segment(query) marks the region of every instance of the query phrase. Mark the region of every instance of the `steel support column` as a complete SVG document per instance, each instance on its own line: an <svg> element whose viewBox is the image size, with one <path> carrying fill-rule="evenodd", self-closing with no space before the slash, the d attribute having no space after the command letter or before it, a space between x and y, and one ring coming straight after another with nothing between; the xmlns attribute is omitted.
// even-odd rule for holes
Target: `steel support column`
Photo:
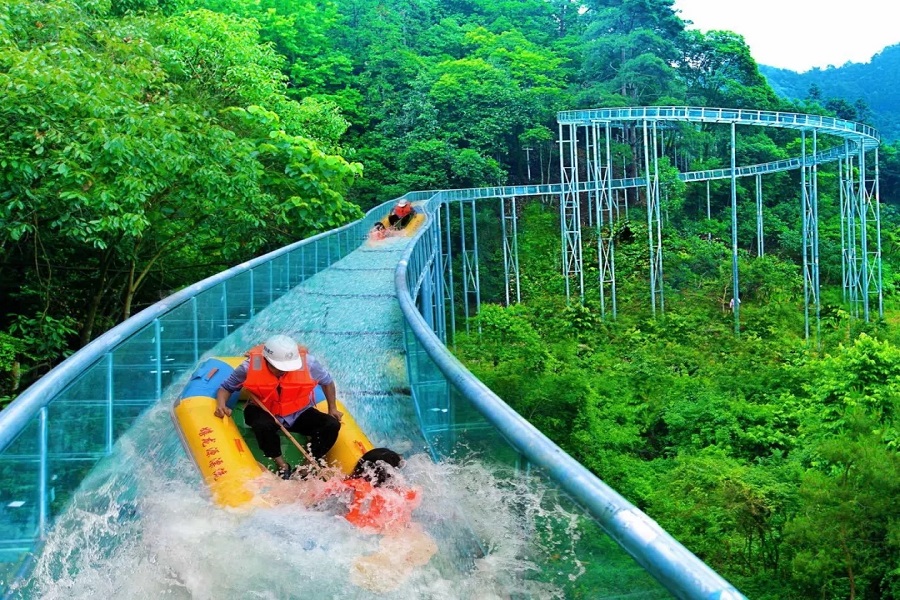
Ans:
<svg viewBox="0 0 900 600"><path fill-rule="evenodd" d="M865 150L860 142L860 170L861 204L860 208L861 218L860 223L862 248L864 288L863 292L864 312L866 321L870 320L873 299L877 310L878 319L883 317L882 263L881 232L878 178L879 174L878 155L877 147L874 152L873 169L873 179L868 179L865 158ZM872 235L875 249L869 250L869 239Z"/></svg>
<svg viewBox="0 0 900 600"><path fill-rule="evenodd" d="M597 222L602 186L598 186L597 182L603 178L599 139L597 123L593 122L584 126L585 153L587 184L587 211L588 227L597 227Z"/></svg>
<svg viewBox="0 0 900 600"><path fill-rule="evenodd" d="M763 195L762 190L761 175L757 174L755 178L756 188L756 214L757 236L757 256L762 257L764 254L764 239L763 228L764 224L763 217Z"/></svg>
<svg viewBox="0 0 900 600"><path fill-rule="evenodd" d="M466 320L466 330L469 331L470 305L474 305L476 315L480 310L480 285L478 255L478 244L475 201L459 201L460 214L461 259L462 265L464 311ZM471 215L471 231L472 245L470 250L467 244L465 205L470 205Z"/></svg>
<svg viewBox="0 0 900 600"><path fill-rule="evenodd" d="M865 148L861 142L859 146L858 177L858 205L859 227L860 258L861 270L859 279L862 285L860 294L863 310L864 321L869 322L869 266L867 210L869 202L865 175L866 171Z"/></svg>
<svg viewBox="0 0 900 600"><path fill-rule="evenodd" d="M660 312L664 312L661 229L659 175L656 120L652 122L652 139L651 141L648 120L643 120L644 167L646 182L645 186L647 206L648 240L650 259L650 270L649 274L652 312L655 316L658 304ZM652 157L650 152L652 146Z"/></svg>
<svg viewBox="0 0 900 600"><path fill-rule="evenodd" d="M431 267L429 275L432 279L434 291L433 296L435 319L435 332L446 346L447 340L446 303L446 295L444 275L445 263L445 257L443 245L443 233L441 228L440 211L440 204L431 215L436 221L436 226L430 228L432 239L433 251L436 258Z"/></svg>
<svg viewBox="0 0 900 600"><path fill-rule="evenodd" d="M861 283L859 277L861 268L858 248L859 226L859 208L856 171L854 167L854 158L849 141L845 141L842 177L842 224L845 235L842 241L842 255L844 298L849 303L851 316L860 317L860 299Z"/></svg>
<svg viewBox="0 0 900 600"><path fill-rule="evenodd" d="M572 300L572 280L576 283L579 300L583 302L584 296L580 209L578 186L577 126L573 124L564 126L560 122L559 129L560 163L561 175L560 212L563 270L567 302Z"/></svg>
<svg viewBox="0 0 900 600"><path fill-rule="evenodd" d="M804 323L805 339L810 340L810 309L813 308L816 321L815 337L818 343L820 339L820 329L821 303L820 296L819 263L818 208L817 185L818 166L815 160L817 153L817 131L812 131L812 154L807 154L807 139L805 129L801 134L801 184L802 252L802 259L804 283Z"/></svg>
<svg viewBox="0 0 900 600"><path fill-rule="evenodd" d="M874 175L874 214L876 221L876 232L877 240L875 272L877 276L876 280L877 290L878 312L879 319L883 319L884 315L883 290L882 253L881 219L880 216L880 182L879 152L877 146L874 151L875 164Z"/></svg>
<svg viewBox="0 0 900 600"><path fill-rule="evenodd" d="M516 197L501 198L501 222L503 239L504 276L506 305L509 306L512 302L511 283L514 288L514 303L521 303L517 233L517 214Z"/></svg>
<svg viewBox="0 0 900 600"><path fill-rule="evenodd" d="M614 244L617 213L612 186L612 159L610 137L611 133L609 121L604 123L605 159L599 162L606 166L599 170L600 177L595 180L598 200L597 207L597 219L598 271L601 318L606 318L608 303L613 320L617 313ZM599 124L595 122L594 127L595 136L599 136ZM607 297L607 287L610 292Z"/></svg>
<svg viewBox="0 0 900 600"><path fill-rule="evenodd" d="M454 292L454 283L452 259L451 229L450 214L450 203L443 199L443 230L444 242L442 250L442 257L443 265L442 272L444 280L443 288L445 305L449 302L450 325L448 333L449 341L452 344L454 340L456 328L456 318ZM435 217L440 227L441 222L441 212L440 208L436 212ZM443 340L446 344L448 340Z"/></svg>
<svg viewBox="0 0 900 600"><path fill-rule="evenodd" d="M813 128L813 163L811 168L812 176L812 193L811 197L812 207L812 231L813 287L815 302L816 334L817 344L821 345L821 299L820 276L820 255L818 209L818 164L817 160L818 154L818 131Z"/></svg>
<svg viewBox="0 0 900 600"><path fill-rule="evenodd" d="M740 334L740 293L738 265L737 211L736 157L736 124L731 122L730 158L731 176L730 175L731 193L731 216L732 250L732 295L731 306L733 313L735 334Z"/></svg>

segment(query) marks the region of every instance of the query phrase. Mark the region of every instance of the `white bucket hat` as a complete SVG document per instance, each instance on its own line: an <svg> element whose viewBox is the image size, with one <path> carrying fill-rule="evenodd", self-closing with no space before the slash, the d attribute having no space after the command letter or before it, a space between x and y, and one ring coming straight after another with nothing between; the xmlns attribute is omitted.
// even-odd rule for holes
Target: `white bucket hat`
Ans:
<svg viewBox="0 0 900 600"><path fill-rule="evenodd" d="M286 335L280 334L270 337L265 343L263 349L263 355L270 365L281 371L293 371L301 369L304 365L299 353L298 345L293 339Z"/></svg>

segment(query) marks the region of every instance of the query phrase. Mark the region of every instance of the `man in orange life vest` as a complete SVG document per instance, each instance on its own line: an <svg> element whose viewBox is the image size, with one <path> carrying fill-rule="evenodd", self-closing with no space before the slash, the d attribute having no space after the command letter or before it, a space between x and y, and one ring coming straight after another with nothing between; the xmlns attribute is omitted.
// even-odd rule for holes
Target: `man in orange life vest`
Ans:
<svg viewBox="0 0 900 600"><path fill-rule="evenodd" d="M307 436L310 442L310 452L315 459L321 459L335 443L341 426L342 413L337 409L335 384L327 370L291 338L285 335L276 335L249 351L246 360L236 368L217 391L217 406L214 414L221 418L232 413L226 404L234 392L244 388L264 405L275 418L251 401L246 407L244 413L246 424L252 428L261 451L275 462L280 476L288 480L293 472L282 455L279 421L287 430ZM315 409L314 390L317 385L321 387L328 405L328 414Z"/></svg>
<svg viewBox="0 0 900 600"><path fill-rule="evenodd" d="M390 229L399 230L405 228L412 220L416 214L416 212L412 205L405 199L401 199L392 209L387 218ZM378 231L385 229L381 222L375 223L375 230Z"/></svg>
<svg viewBox="0 0 900 600"><path fill-rule="evenodd" d="M412 205L405 199L401 199L388 215L388 223L391 228L402 229L408 225L416 214L416 212Z"/></svg>

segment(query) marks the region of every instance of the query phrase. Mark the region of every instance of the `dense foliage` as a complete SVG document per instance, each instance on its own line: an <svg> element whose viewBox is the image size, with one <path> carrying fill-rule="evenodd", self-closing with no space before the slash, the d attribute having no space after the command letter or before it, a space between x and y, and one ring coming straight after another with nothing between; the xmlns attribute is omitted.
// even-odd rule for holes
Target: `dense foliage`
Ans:
<svg viewBox="0 0 900 600"><path fill-rule="evenodd" d="M733 335L733 316L725 302L730 287L730 248L714 239L667 236L663 248L680 273L668 279L665 317L653 317L648 309L646 246L638 217L629 223L637 235L617 247L617 272L622 274L619 304L629 307L614 320L601 320L596 299L569 305L560 291L559 266L538 249L558 243L557 213L535 203L528 205L520 223L524 304L508 306L485 304L466 334L458 334L455 352L480 379L567 452L606 481L753 599L849 598L899 598L900 509L894 500L900 492L900 333L888 323L864 324L828 303L819 353L804 338L801 282L795 264L776 255L742 256L741 269L748 292L741 305L741 335Z"/></svg>
<svg viewBox="0 0 900 600"><path fill-rule="evenodd" d="M257 0L8 0L0 5L0 121L6 134L0 146L0 404L71 352L159 297L236 262L356 218L366 209L409 190L557 181L556 113L563 108L683 104L820 113L867 121L867 106L825 86L785 101L766 83L742 38L730 32L687 32L669 0ZM802 336L798 173L781 173L764 179L765 256L757 257L753 181L738 185L742 334L734 337L727 302L730 291L730 191L726 180L704 187L679 184L675 172L728 166L729 131L710 125L670 129L662 133L667 309L664 319L646 315L647 235L640 192L629 198L631 218L615 231L620 297L618 321L600 320L594 295L582 306L564 302L555 209L535 203L526 209L521 245L523 305L486 307L477 318L483 335L461 340L458 353L503 397L572 454L653 517L753 598L900 598L897 443L898 354L893 312L886 323L859 325L841 302L839 190L834 166L820 168L823 297L822 352L813 351ZM880 149L885 289L889 308L898 282L897 219L888 205L900 202L900 152L895 144ZM753 164L800 155L796 131L740 131L736 151L739 164ZM613 143L615 175L632 175L641 152L639 131L624 129ZM500 300L499 258L484 270L484 297ZM484 232L499 222L495 211L479 207ZM586 280L596 279L596 257L586 250ZM486 255L502 246L496 238L483 244Z"/></svg>
<svg viewBox="0 0 900 600"><path fill-rule="evenodd" d="M202 9L170 15L160 13L132 14L130 4L29 1L0 4L0 87L4 92L0 118L5 135L0 145L0 257L0 296L4 307L1 370L14 376L4 380L0 395L16 391L20 377L27 383L65 355L131 314L135 307L255 254L355 219L362 213L342 196L362 167L342 157L338 141L349 125L334 105L320 100L295 101L286 94L283 57L261 41L256 22Z"/></svg>

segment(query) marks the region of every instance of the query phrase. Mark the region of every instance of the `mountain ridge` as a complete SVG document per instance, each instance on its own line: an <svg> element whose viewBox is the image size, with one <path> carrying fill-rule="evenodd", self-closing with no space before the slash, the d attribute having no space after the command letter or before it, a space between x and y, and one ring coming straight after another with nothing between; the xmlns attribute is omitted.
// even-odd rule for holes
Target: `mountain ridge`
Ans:
<svg viewBox="0 0 900 600"><path fill-rule="evenodd" d="M866 122L876 128L885 141L900 140L900 64L900 43L885 48L873 56L869 63L848 62L839 67L829 65L825 70L817 67L803 73L760 64L758 69L779 96L798 102L818 102L835 111L839 117ZM839 114L848 111L856 114Z"/></svg>

